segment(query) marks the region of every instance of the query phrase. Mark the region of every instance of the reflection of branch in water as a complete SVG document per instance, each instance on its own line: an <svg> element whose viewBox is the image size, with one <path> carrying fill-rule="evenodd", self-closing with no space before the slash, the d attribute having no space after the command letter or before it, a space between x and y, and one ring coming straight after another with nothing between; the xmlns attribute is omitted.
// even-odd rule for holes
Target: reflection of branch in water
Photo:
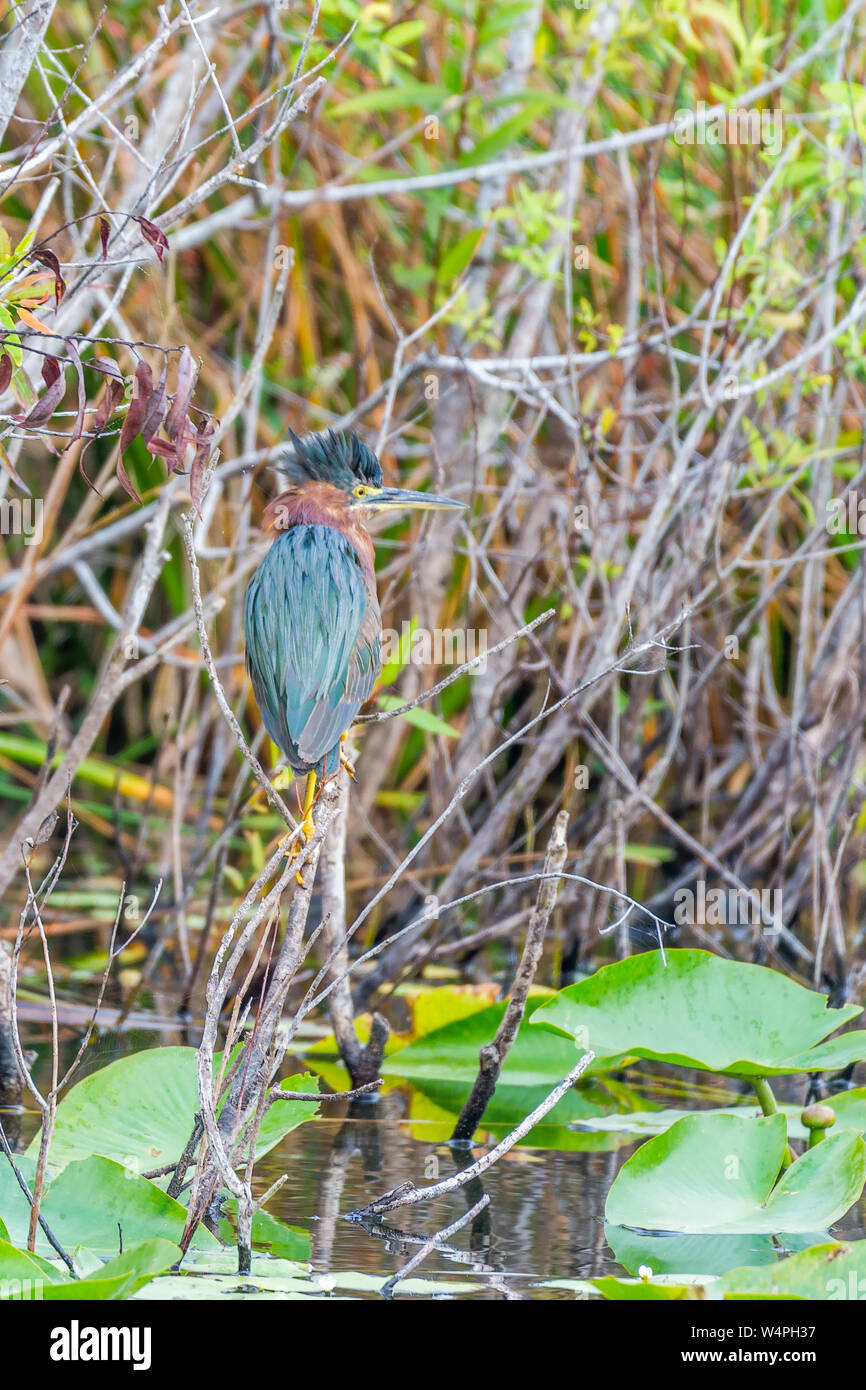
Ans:
<svg viewBox="0 0 866 1390"><path fill-rule="evenodd" d="M427 1244L429 1237L383 1224L374 1217L364 1217L353 1224L360 1225L367 1235L394 1247L394 1253L405 1254L411 1247ZM479 1257L478 1253L472 1249L462 1249L453 1245L437 1242L437 1252L449 1261L468 1266L473 1273L499 1276L502 1271Z"/></svg>
<svg viewBox="0 0 866 1390"><path fill-rule="evenodd" d="M552 1109L587 1069L595 1058L594 1052L586 1051L577 1064L541 1103L508 1135L496 1146L463 1170L440 1182L424 1188L417 1188L408 1180L358 1211L347 1214L349 1218L358 1220L363 1216L379 1215L406 1205L413 1205L459 1189L476 1179L502 1157Z"/></svg>
<svg viewBox="0 0 866 1390"><path fill-rule="evenodd" d="M489 1194L485 1193L469 1210L448 1226L425 1241L421 1248L407 1263L402 1269L398 1271L382 1285L380 1292L385 1298L390 1298L397 1283L408 1276L434 1249L438 1249L441 1241L446 1239L461 1229L476 1217L490 1202Z"/></svg>

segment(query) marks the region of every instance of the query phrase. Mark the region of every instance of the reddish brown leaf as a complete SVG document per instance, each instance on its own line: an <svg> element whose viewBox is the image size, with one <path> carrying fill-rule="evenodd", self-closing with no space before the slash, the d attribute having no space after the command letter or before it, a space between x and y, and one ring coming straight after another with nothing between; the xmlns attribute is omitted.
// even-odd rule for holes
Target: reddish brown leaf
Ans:
<svg viewBox="0 0 866 1390"><path fill-rule="evenodd" d="M192 354L187 346L183 346L177 370L177 385L165 423L165 428L170 438L175 439L186 423L186 417L189 404L198 376L198 369Z"/></svg>
<svg viewBox="0 0 866 1390"><path fill-rule="evenodd" d="M151 454L162 458L171 462L171 466L168 471L173 472L176 462L176 444L156 437L152 437L147 446Z"/></svg>
<svg viewBox="0 0 866 1390"><path fill-rule="evenodd" d="M33 259L46 266L53 272L55 279L55 303L59 304L66 290L66 284L62 275L59 261L55 253L46 247L36 247L28 253Z"/></svg>
<svg viewBox="0 0 866 1390"><path fill-rule="evenodd" d="M123 396L124 392L124 383L122 379L116 380L112 379L106 383L104 395L98 408L92 424L93 435L94 439L102 432Z"/></svg>
<svg viewBox="0 0 866 1390"><path fill-rule="evenodd" d="M215 429L215 422L211 419L207 419L200 424L196 431L196 450L190 469L190 492L193 505L200 517L201 488L205 466L210 457L212 447L211 442Z"/></svg>
<svg viewBox="0 0 866 1390"><path fill-rule="evenodd" d="M165 388L167 369L167 365L164 361L160 379L149 401L141 427L141 435L145 444L150 448L151 442L161 426L165 410L166 393Z"/></svg>
<svg viewBox="0 0 866 1390"><path fill-rule="evenodd" d="M87 441L79 459L79 470L87 485L98 494L98 490L88 476L83 466L86 453L92 442L101 434L123 396L125 388L123 379L118 372L117 377L112 376L110 380L106 382L104 394L95 414L92 424L93 437Z"/></svg>
<svg viewBox="0 0 866 1390"><path fill-rule="evenodd" d="M46 387L52 386L58 379L60 375L60 365L58 359L46 354L43 360L41 371Z"/></svg>
<svg viewBox="0 0 866 1390"><path fill-rule="evenodd" d="M133 218L139 225L144 238L154 249L161 265L163 264L164 254L169 248L168 240L162 230L152 222L145 218L137 216Z"/></svg>
<svg viewBox="0 0 866 1390"><path fill-rule="evenodd" d="M46 390L24 419L23 424L33 427L45 424L64 397L66 388L65 376L61 373L55 359L46 359L43 369L43 375L47 382L50 375L51 379ZM48 369L48 362L52 362L57 369L54 375Z"/></svg>
<svg viewBox="0 0 866 1390"><path fill-rule="evenodd" d="M99 227L102 255L104 261L107 257L108 240L110 232L110 224L108 219L104 216L100 215L99 220Z"/></svg>
<svg viewBox="0 0 866 1390"><path fill-rule="evenodd" d="M147 406L153 391L152 372L147 363L140 359L136 369L133 394L121 432L120 443L121 455L140 432L145 416Z"/></svg>
<svg viewBox="0 0 866 1390"><path fill-rule="evenodd" d="M123 383L123 376L117 364L112 359L101 356L95 356L88 361L87 365L103 374L111 377Z"/></svg>
<svg viewBox="0 0 866 1390"><path fill-rule="evenodd" d="M85 424L87 400L87 396L81 359L76 345L73 339L67 339L67 346L68 354L76 371L77 379L77 414L69 444L77 442L83 435Z"/></svg>
<svg viewBox="0 0 866 1390"><path fill-rule="evenodd" d="M142 500L133 485L124 467L120 452L118 452L116 471L118 479L124 489L131 498L140 505Z"/></svg>
<svg viewBox="0 0 866 1390"><path fill-rule="evenodd" d="M14 369L12 360L8 353L4 352L0 358L0 394L6 391L10 383Z"/></svg>

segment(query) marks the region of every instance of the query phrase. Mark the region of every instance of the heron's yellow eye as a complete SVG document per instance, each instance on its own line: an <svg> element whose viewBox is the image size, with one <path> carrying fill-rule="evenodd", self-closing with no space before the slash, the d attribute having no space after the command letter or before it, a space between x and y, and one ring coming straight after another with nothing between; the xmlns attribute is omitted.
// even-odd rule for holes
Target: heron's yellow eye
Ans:
<svg viewBox="0 0 866 1390"><path fill-rule="evenodd" d="M362 485L358 485L354 490L354 494L357 498L361 498L365 496L368 490Z"/></svg>

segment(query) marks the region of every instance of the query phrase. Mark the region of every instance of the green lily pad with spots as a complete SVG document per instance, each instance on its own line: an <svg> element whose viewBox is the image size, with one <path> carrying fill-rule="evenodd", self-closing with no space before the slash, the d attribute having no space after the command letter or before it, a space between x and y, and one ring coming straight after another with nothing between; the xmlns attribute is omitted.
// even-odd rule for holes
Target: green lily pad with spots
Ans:
<svg viewBox="0 0 866 1390"><path fill-rule="evenodd" d="M751 1077L837 1070L866 1057L866 1029L828 1036L863 1011L855 1005L829 1009L826 997L762 966L727 960L700 950L649 951L608 966L561 992L533 1012L530 1029L551 1030L572 1037L580 1047L589 1048L601 1059L627 1055L718 1073Z"/></svg>
<svg viewBox="0 0 866 1390"><path fill-rule="evenodd" d="M154 1184L109 1159L95 1156L68 1164L46 1187L40 1212L62 1246L70 1252L80 1245L99 1255L119 1256L121 1241L124 1249L155 1238L178 1244L188 1217L185 1208ZM15 1245L26 1245L30 1208L7 1164L0 1165L0 1212ZM217 1250L219 1244L206 1228L200 1226L193 1239L198 1248ZM20 1155L16 1160L25 1178L32 1187L35 1165L31 1159ZM50 1256L52 1248L40 1229L36 1253Z"/></svg>
<svg viewBox="0 0 866 1390"><path fill-rule="evenodd" d="M493 1040L507 1006L504 1001L451 1022L426 1034L386 1059L381 1069L383 1075L404 1077L410 1080L447 1082L456 1087L462 1083L468 1092L478 1072L480 1048ZM525 1018L501 1072L501 1087L526 1087L543 1086L548 1091L566 1076L580 1058L581 1052L573 1043L551 1031L531 1028L528 1021L545 1004L545 998L528 999Z"/></svg>
<svg viewBox="0 0 866 1390"><path fill-rule="evenodd" d="M136 1172L145 1173L178 1161L190 1137L198 1104L196 1049L180 1047L153 1048L116 1061L78 1082L59 1104L49 1157L50 1168L55 1172L73 1161L100 1154ZM271 1106L263 1119L256 1156L261 1157L297 1126L315 1115L317 1108L313 1102L285 1100ZM282 1089L318 1095L316 1077L298 1075L283 1081ZM27 1151L32 1158L38 1154L38 1134ZM165 1185L170 1180L167 1176L156 1180Z"/></svg>
<svg viewBox="0 0 866 1390"><path fill-rule="evenodd" d="M797 1232L828 1228L858 1200L866 1180L866 1145L854 1130L829 1136L786 1168L782 1168L787 1142L785 1117L778 1114L760 1120L744 1119L731 1115L693 1115L678 1121L665 1132L647 1141L622 1167L608 1194L604 1216L609 1223L645 1231L720 1234Z"/></svg>
<svg viewBox="0 0 866 1390"><path fill-rule="evenodd" d="M744 1299L759 1299L779 1297L819 1301L866 1301L866 1240L844 1243L831 1242L813 1247L766 1268L739 1268L731 1270L723 1277L722 1284L727 1298Z"/></svg>

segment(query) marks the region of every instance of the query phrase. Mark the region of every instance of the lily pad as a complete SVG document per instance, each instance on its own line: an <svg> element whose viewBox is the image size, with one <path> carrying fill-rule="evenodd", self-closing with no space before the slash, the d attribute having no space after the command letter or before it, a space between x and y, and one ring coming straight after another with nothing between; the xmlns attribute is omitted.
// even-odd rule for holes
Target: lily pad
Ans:
<svg viewBox="0 0 866 1390"><path fill-rule="evenodd" d="M57 1239L69 1251L80 1245L101 1255L118 1255L121 1236L126 1249L137 1243L157 1238L177 1244L184 1230L187 1210L154 1184L104 1157L93 1157L71 1163L46 1187L41 1212ZM16 1182L12 1188L8 1181L0 1181L0 1209L15 1245L26 1244L30 1208ZM200 1248L218 1249L218 1241L203 1227L199 1227L193 1242ZM34 1162L23 1157L17 1160L27 1181L32 1182ZM51 1253L51 1247L40 1231L38 1253Z"/></svg>
<svg viewBox="0 0 866 1390"><path fill-rule="evenodd" d="M866 1030L852 1031L824 1041L830 1033L863 1011L857 1005L828 1009L826 996L791 981L779 972L761 966L728 960L697 950L648 951L602 968L590 977L562 991L533 1013L532 1025L572 1036L580 1046L590 1048L601 1058L628 1055L714 1072L745 1076L767 1076L840 1069L866 1056Z"/></svg>
<svg viewBox="0 0 866 1390"><path fill-rule="evenodd" d="M611 1276L604 1276L591 1281L594 1286L607 1300L624 1301L704 1301L708 1299L721 1299L723 1295L717 1280L704 1280L689 1281L683 1276L662 1276L651 1279L622 1279Z"/></svg>
<svg viewBox="0 0 866 1390"><path fill-rule="evenodd" d="M685 1274L706 1277L720 1275L737 1266L759 1266L778 1262L778 1250L771 1235L718 1235L714 1234L658 1235L619 1226L606 1225L605 1237L617 1261L632 1275L637 1275L642 1266L649 1267L655 1275L678 1276Z"/></svg>
<svg viewBox="0 0 866 1390"><path fill-rule="evenodd" d="M850 1130L829 1137L796 1160L779 1178L787 1141L785 1117L779 1114L756 1121L730 1115L690 1116L678 1121L663 1134L649 1140L623 1165L608 1194L604 1216L613 1226L626 1226L642 1230L725 1234L811 1231L833 1225L859 1197L866 1179L866 1146L858 1134Z"/></svg>
<svg viewBox="0 0 866 1390"><path fill-rule="evenodd" d="M866 1240L847 1243L828 1243L813 1247L765 1269L745 1268L733 1269L724 1276L722 1282L727 1298L746 1299L762 1299L770 1297L782 1297L818 1301L866 1301Z"/></svg>
<svg viewBox="0 0 866 1390"><path fill-rule="evenodd" d="M36 1298L40 1301L113 1301L128 1298L156 1276L169 1268L180 1256L180 1250L175 1244L161 1239L154 1239L137 1245L104 1265L99 1263L96 1271L85 1279L74 1279L65 1271L36 1256L0 1243L0 1299Z"/></svg>
<svg viewBox="0 0 866 1390"><path fill-rule="evenodd" d="M471 1087L478 1070L480 1048L492 1041L507 1006L504 1001L429 1032L387 1059L382 1068L383 1074L421 1081L444 1081ZM574 1044L553 1032L529 1027L528 1018L545 1004L544 998L528 1000L527 1016L509 1053L501 1074L501 1087L528 1087L544 1085L547 1092L573 1068L581 1055Z"/></svg>
<svg viewBox="0 0 866 1390"><path fill-rule="evenodd" d="M59 1104L49 1159L51 1170L63 1169L68 1163L95 1155L105 1156L136 1172L144 1173L178 1161L189 1139L198 1107L196 1052L193 1048L161 1047L120 1059L80 1081ZM256 1156L266 1154L288 1133L317 1112L314 1103L288 1100L272 1105L263 1120ZM313 1076L295 1076L282 1083L282 1089L318 1094L318 1084ZM34 1158L38 1152L38 1134L27 1151Z"/></svg>
<svg viewBox="0 0 866 1390"><path fill-rule="evenodd" d="M583 1129L594 1132L616 1133L625 1136L647 1137L663 1132L678 1120L690 1114L719 1115L731 1114L742 1117L761 1118L763 1111L754 1103L699 1111L676 1108L644 1110L613 1114L588 1115L577 1122ZM852 1130L866 1136L866 1088L857 1088L830 1096L824 1103L832 1108L837 1117L831 1133ZM809 1131L800 1120L803 1104L777 1103L777 1110L787 1118L789 1139L803 1140L809 1138Z"/></svg>
<svg viewBox="0 0 866 1390"><path fill-rule="evenodd" d="M274 1256L295 1261L310 1261L312 1244L309 1232L287 1226L273 1217L266 1210L259 1210L253 1215L251 1233L253 1246ZM223 1218L219 1224L219 1236L228 1244L236 1244L236 1221L237 1203L234 1198L223 1202L223 1210L231 1219Z"/></svg>

